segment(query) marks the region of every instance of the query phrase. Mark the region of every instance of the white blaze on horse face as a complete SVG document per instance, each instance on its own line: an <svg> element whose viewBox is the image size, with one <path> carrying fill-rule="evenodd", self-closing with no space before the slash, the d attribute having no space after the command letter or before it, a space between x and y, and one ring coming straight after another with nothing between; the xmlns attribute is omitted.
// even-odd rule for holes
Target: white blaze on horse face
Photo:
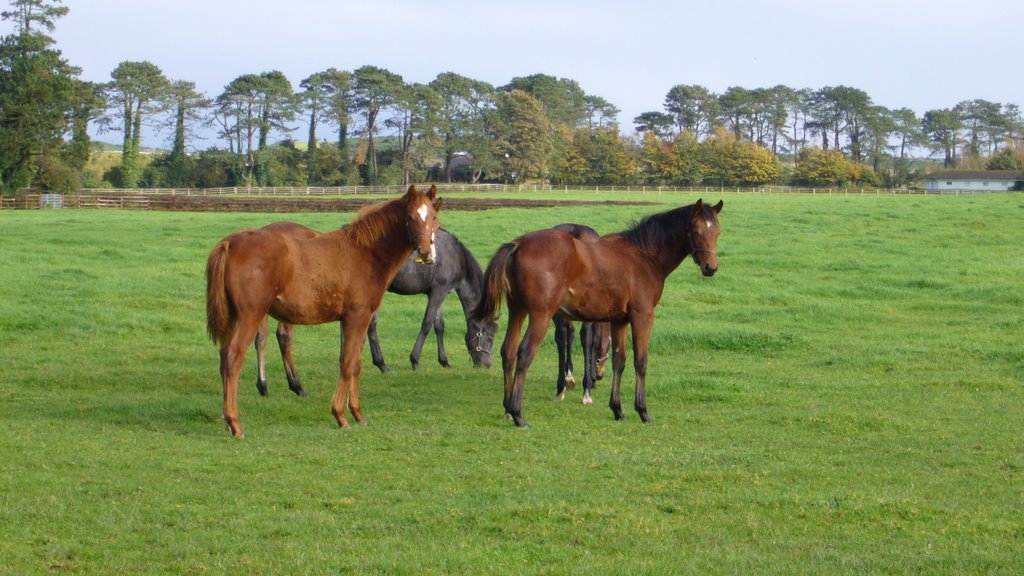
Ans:
<svg viewBox="0 0 1024 576"><path fill-rule="evenodd" d="M429 209L428 205L425 202L418 210L417 208L417 213L420 217L423 222L426 222L428 217Z"/></svg>

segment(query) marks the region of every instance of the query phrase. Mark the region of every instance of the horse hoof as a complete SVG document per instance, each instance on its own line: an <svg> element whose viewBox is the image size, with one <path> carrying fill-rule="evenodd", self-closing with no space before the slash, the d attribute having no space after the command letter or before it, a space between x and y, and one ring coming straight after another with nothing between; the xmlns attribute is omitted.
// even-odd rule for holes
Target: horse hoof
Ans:
<svg viewBox="0 0 1024 576"><path fill-rule="evenodd" d="M557 393L554 399L556 401L563 401L565 396L565 395L564 391Z"/></svg>
<svg viewBox="0 0 1024 576"><path fill-rule="evenodd" d="M645 412L640 412L642 413L639 413L641 420L644 424L648 424L652 422L653 422L653 420L649 415L649 414Z"/></svg>
<svg viewBox="0 0 1024 576"><path fill-rule="evenodd" d="M308 397L308 393L301 387L297 387L299 388L291 388L291 391L297 395L297 396L304 397Z"/></svg>
<svg viewBox="0 0 1024 576"><path fill-rule="evenodd" d="M576 382L571 372L567 372L565 376L565 387L571 390L575 388Z"/></svg>
<svg viewBox="0 0 1024 576"><path fill-rule="evenodd" d="M589 394L585 394L582 399L582 404L587 405L594 403L592 398Z"/></svg>
<svg viewBox="0 0 1024 576"><path fill-rule="evenodd" d="M620 421L625 419L625 415L620 411L616 411L615 410L614 415L615 420Z"/></svg>
<svg viewBox="0 0 1024 576"><path fill-rule="evenodd" d="M257 382L256 386L258 391L261 396L266 397L268 394L268 388L266 383L263 383Z"/></svg>

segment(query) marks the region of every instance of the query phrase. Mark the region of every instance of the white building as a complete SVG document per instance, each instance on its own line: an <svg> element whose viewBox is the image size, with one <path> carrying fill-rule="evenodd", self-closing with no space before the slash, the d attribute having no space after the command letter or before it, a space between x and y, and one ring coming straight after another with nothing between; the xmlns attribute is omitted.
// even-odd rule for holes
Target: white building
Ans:
<svg viewBox="0 0 1024 576"><path fill-rule="evenodd" d="M939 193L959 191L982 192L999 192L1024 189L1024 171L984 171L951 170L937 172L924 176L926 190Z"/></svg>

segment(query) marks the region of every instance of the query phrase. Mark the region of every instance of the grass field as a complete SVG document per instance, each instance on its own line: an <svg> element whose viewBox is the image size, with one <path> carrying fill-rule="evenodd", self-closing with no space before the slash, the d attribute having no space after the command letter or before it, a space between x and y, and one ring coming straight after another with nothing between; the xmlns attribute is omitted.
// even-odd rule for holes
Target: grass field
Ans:
<svg viewBox="0 0 1024 576"><path fill-rule="evenodd" d="M366 352L360 394L369 426L338 430L328 407L337 379L338 326L299 327L294 349L309 399L288 393L277 353L269 357L271 395L260 399L255 389L254 353L247 358L239 400L245 440L232 439L222 426L217 351L205 335L204 266L208 250L229 231L284 218L280 215L50 210L0 212L0 367L0 574L796 574L1020 574L1024 566L1024 198L1017 193L970 197L827 197L726 195L719 246L722 267L714 278L703 278L688 259L668 281L654 329L647 394L654 424L643 426L633 412L617 423L606 406L608 382L599 382L595 405L582 406L577 389L564 403L553 402L556 359L550 335L530 373L523 405L530 430L518 430L502 417L500 368L474 370L462 344L464 322L454 294L445 302L451 370L438 367L430 339L418 372L407 361L426 299L388 296L380 314L381 341L392 372L379 374ZM500 243L526 231L574 220L610 233L646 213L694 201L695 197L633 195L662 206L443 212L440 219L485 264ZM325 230L347 222L349 214L300 214L288 218ZM632 364L624 376L624 405L632 405Z"/></svg>

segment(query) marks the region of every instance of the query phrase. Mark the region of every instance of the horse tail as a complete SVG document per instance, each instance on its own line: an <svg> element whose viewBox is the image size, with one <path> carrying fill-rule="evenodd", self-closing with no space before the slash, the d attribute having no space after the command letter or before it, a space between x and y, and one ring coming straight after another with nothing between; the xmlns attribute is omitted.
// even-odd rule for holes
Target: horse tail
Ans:
<svg viewBox="0 0 1024 576"><path fill-rule="evenodd" d="M223 240L213 248L208 258L206 271L207 281L207 289L206 298L208 334L214 342L222 345L226 342L233 320L224 282L225 270L228 254L229 240Z"/></svg>
<svg viewBox="0 0 1024 576"><path fill-rule="evenodd" d="M484 294L474 316L479 321L494 322L499 316L499 309L502 300L506 298L511 289L509 280L514 254L519 245L515 241L501 245L490 262L484 275L483 283L484 287Z"/></svg>

